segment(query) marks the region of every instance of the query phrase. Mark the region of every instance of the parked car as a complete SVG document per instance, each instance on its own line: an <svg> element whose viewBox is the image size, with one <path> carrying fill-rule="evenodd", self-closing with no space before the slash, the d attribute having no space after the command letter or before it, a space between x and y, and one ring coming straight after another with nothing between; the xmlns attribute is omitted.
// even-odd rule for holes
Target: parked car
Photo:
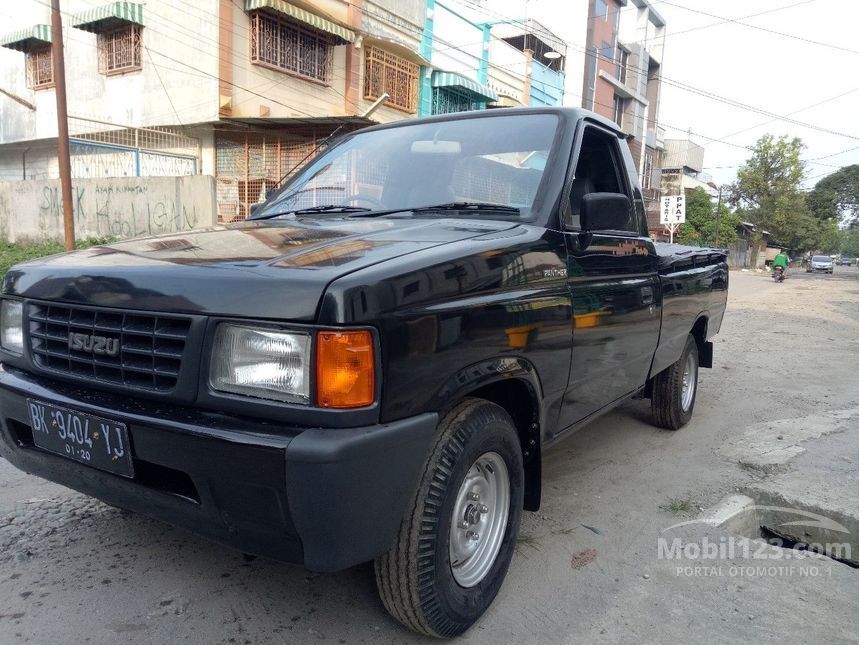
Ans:
<svg viewBox="0 0 860 645"><path fill-rule="evenodd" d="M397 620L418 632L448 638L468 630L496 597L515 551L522 511L540 508L543 451L631 397L649 398L655 425L675 431L692 420L700 368L712 367L713 344L724 315L729 274L724 251L654 244L649 238L642 195L624 133L610 120L580 109L537 108L456 114L373 127L346 136L304 167L247 222L215 229L121 242L19 265L3 281L0 339L0 453L19 468L127 509L151 515L235 548L327 572L373 560L381 601Z"/></svg>
<svg viewBox="0 0 860 645"><path fill-rule="evenodd" d="M817 255L812 257L807 266L807 272L827 273L832 274L833 272L833 261L829 256Z"/></svg>
<svg viewBox="0 0 860 645"><path fill-rule="evenodd" d="M852 262L850 258L842 257L841 257L837 260L836 264L840 266L851 266Z"/></svg>

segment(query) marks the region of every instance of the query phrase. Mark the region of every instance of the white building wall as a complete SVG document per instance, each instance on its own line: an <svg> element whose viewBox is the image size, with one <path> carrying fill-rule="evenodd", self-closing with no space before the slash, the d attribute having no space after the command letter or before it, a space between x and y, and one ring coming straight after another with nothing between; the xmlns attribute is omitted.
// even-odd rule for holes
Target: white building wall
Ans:
<svg viewBox="0 0 860 645"><path fill-rule="evenodd" d="M490 60L492 64L489 67L489 86L499 94L514 98L521 103L528 104L524 100L525 80L527 72L527 62L525 54L501 39L492 37L490 43Z"/></svg>
<svg viewBox="0 0 860 645"><path fill-rule="evenodd" d="M656 24L659 20L651 7L645 1L638 3L633 3L620 12L619 37L621 42L630 44L637 43L645 49L650 57L659 64L662 64L665 42L665 26L660 26Z"/></svg>
<svg viewBox="0 0 860 645"><path fill-rule="evenodd" d="M56 140L46 142L41 141L7 147L6 149L0 150L0 181L14 181L26 179L36 179L43 180L58 176L58 169Z"/></svg>
<svg viewBox="0 0 860 645"><path fill-rule="evenodd" d="M483 34L481 29L468 20L458 15L459 11L455 12L443 5L436 3L433 17L434 25L434 44L431 61L434 68L459 73L471 79L476 80L476 71L479 66L483 50Z"/></svg>
<svg viewBox="0 0 860 645"><path fill-rule="evenodd" d="M217 117L218 28L216 0L196 0L193 4L182 0L149 0L144 8L142 71L108 77L98 73L96 35L70 26L73 14L107 4L102 0L65 0L62 6L63 12L68 110L70 116L88 117L123 125L138 126L204 122ZM0 47L0 86L34 105L34 111L5 96L0 96L0 144L18 141L56 137L55 93L53 89L34 91L27 89L25 78L25 54ZM36 24L50 24L50 11L46 3L36 0L20 0L14 13L3 26L2 33L28 28Z"/></svg>

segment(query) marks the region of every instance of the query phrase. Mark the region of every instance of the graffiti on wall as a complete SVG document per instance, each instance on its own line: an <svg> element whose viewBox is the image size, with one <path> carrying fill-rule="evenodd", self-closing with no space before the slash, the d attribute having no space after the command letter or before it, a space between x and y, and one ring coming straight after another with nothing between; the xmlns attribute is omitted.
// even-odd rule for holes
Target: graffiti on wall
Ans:
<svg viewBox="0 0 860 645"><path fill-rule="evenodd" d="M196 176L192 177L77 180L72 186L72 203L77 237L100 237L127 238L182 231L212 224L215 212L214 203L214 183L211 177ZM59 237L62 231L63 203L62 191L57 180L44 181L0 182L0 229L8 240L17 237L46 239Z"/></svg>

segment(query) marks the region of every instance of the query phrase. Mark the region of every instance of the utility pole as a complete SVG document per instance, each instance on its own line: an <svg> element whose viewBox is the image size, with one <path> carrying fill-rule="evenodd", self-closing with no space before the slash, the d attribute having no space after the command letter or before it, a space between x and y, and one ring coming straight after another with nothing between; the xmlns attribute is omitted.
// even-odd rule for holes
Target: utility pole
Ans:
<svg viewBox="0 0 860 645"><path fill-rule="evenodd" d="M56 99L58 127L58 159L63 209L65 247L67 251L75 250L75 238L70 158L65 75L62 24L59 4L59 0L51 0L51 24L52 60Z"/></svg>
<svg viewBox="0 0 860 645"><path fill-rule="evenodd" d="M723 188L723 184L719 186L718 200L716 212L715 238L714 245L715 248L719 248L718 244L719 242L719 228L720 216L721 200Z"/></svg>

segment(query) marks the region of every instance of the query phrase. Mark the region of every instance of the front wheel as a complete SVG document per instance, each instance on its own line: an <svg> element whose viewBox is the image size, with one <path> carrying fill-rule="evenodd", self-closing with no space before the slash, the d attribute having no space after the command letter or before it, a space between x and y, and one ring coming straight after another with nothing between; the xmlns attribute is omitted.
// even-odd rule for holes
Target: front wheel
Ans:
<svg viewBox="0 0 860 645"><path fill-rule="evenodd" d="M374 562L379 595L390 614L408 628L430 636L450 638L465 632L489 607L501 587L514 552L522 512L524 479L521 449L515 427L509 415L498 405L479 399L467 399L448 412L440 422L438 441L428 459L413 507L402 522L398 536L392 548Z"/></svg>
<svg viewBox="0 0 860 645"><path fill-rule="evenodd" d="M688 335L684 351L677 361L654 378L652 396L652 416L655 425L675 431L687 424L692 417L697 389L699 358L698 346L693 335Z"/></svg>

